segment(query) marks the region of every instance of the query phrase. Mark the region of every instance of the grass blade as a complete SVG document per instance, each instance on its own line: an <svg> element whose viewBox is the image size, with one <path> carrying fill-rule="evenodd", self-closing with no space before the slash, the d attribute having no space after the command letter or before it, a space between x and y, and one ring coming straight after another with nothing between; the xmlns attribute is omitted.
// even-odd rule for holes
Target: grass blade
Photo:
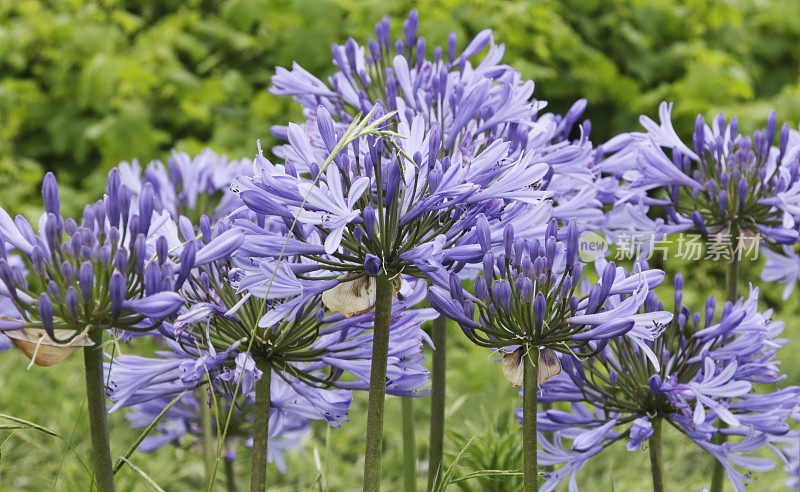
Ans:
<svg viewBox="0 0 800 492"><path fill-rule="evenodd" d="M131 464L127 460L135 451L141 443L169 410L185 393L184 391L174 398L162 411L143 431L127 450L124 455L119 457L114 465L113 472L115 474L120 470L125 463Z"/></svg>
<svg viewBox="0 0 800 492"><path fill-rule="evenodd" d="M163 488L162 488L150 477L142 470L136 466L124 457L118 457L122 462L127 464L151 489L157 492L165 492Z"/></svg>

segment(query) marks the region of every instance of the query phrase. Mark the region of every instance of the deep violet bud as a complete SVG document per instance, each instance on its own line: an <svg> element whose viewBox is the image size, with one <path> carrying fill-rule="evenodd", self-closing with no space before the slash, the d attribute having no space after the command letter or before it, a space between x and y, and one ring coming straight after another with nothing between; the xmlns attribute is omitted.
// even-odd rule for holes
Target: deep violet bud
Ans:
<svg viewBox="0 0 800 492"><path fill-rule="evenodd" d="M57 181L55 175L51 172L47 172L42 183L42 192L45 210L49 214L51 213L58 217L60 210L60 201Z"/></svg>
<svg viewBox="0 0 800 492"><path fill-rule="evenodd" d="M105 231L106 209L104 204L102 200L98 200L94 206L95 218L97 225L98 231Z"/></svg>
<svg viewBox="0 0 800 492"><path fill-rule="evenodd" d="M550 237L557 238L558 228L558 224L557 220L553 217L548 224L545 231L545 241Z"/></svg>
<svg viewBox="0 0 800 492"><path fill-rule="evenodd" d="M122 308L122 304L125 297L126 284L124 275L118 271L117 271L112 274L109 283L109 293L111 313L113 319L117 319L120 316Z"/></svg>
<svg viewBox="0 0 800 492"><path fill-rule="evenodd" d="M364 208L363 216L364 222L365 232L369 240L373 240L374 236L375 220L375 214L374 210L370 205Z"/></svg>
<svg viewBox="0 0 800 492"><path fill-rule="evenodd" d="M61 273L64 279L66 284L72 284L74 276L72 267L71 263L65 261L61 263L60 269Z"/></svg>
<svg viewBox="0 0 800 492"><path fill-rule="evenodd" d="M601 280L601 289L599 293L598 299L598 303L604 302L614 282L616 274L616 266L614 262L609 262L605 267L602 273Z"/></svg>
<svg viewBox="0 0 800 492"><path fill-rule="evenodd" d="M546 304L546 300L544 296L540 290L536 295L533 306L534 318L534 324L537 337L540 336L543 325L545 314Z"/></svg>
<svg viewBox="0 0 800 492"><path fill-rule="evenodd" d="M488 291L484 277L479 275L475 281L475 293L478 298L485 302L489 296Z"/></svg>
<svg viewBox="0 0 800 492"><path fill-rule="evenodd" d="M47 287L47 292L50 296L52 298L58 302L61 297L59 288L55 281L50 280Z"/></svg>
<svg viewBox="0 0 800 492"><path fill-rule="evenodd" d="M65 220L64 224L64 228L67 233L67 234L71 235L75 233L78 227L77 223L74 219L70 217Z"/></svg>
<svg viewBox="0 0 800 492"><path fill-rule="evenodd" d="M373 277L377 277L379 275L381 267L381 262L380 258L375 255L371 254L367 254L364 263L364 269L367 274Z"/></svg>
<svg viewBox="0 0 800 492"><path fill-rule="evenodd" d="M416 37L418 26L418 21L419 17L418 13L416 9L412 9L409 13L408 17L403 23L403 28L404 36L406 44L410 47L414 45Z"/></svg>
<svg viewBox="0 0 800 492"><path fill-rule="evenodd" d="M708 232L701 214L699 211L696 210L692 212L691 219L695 226L698 230L703 236L707 236Z"/></svg>
<svg viewBox="0 0 800 492"><path fill-rule="evenodd" d="M449 61L451 64L454 62L456 53L457 45L457 38L456 33L451 31L448 37L448 53Z"/></svg>
<svg viewBox="0 0 800 492"><path fill-rule="evenodd" d="M153 187L152 183L145 183L142 187L142 191L139 192L139 228L138 232L145 234L150 230L150 221L153 217L153 210L155 207L155 197L153 191Z"/></svg>
<svg viewBox="0 0 800 492"><path fill-rule="evenodd" d="M155 262L149 262L144 273L144 279L145 295L151 295L159 291L161 286L161 268L159 264Z"/></svg>
<svg viewBox="0 0 800 492"><path fill-rule="evenodd" d="M164 236L160 236L156 241L156 252L159 264L163 264L167 259L169 252L169 248L167 240Z"/></svg>
<svg viewBox="0 0 800 492"><path fill-rule="evenodd" d="M523 277L520 282L520 296L521 300L525 303L530 303L533 297L534 286L532 280L527 277Z"/></svg>
<svg viewBox="0 0 800 492"><path fill-rule="evenodd" d="M483 267L484 275L486 279L488 285L491 286L494 274L494 264L495 266L494 256L491 251L487 251L484 255L483 262Z"/></svg>
<svg viewBox="0 0 800 492"><path fill-rule="evenodd" d="M95 211L93 206L87 204L84 207L82 221L82 226L87 228L94 229L95 219Z"/></svg>
<svg viewBox="0 0 800 492"><path fill-rule="evenodd" d="M70 286L67 290L65 294L65 303L68 311L70 315L74 318L78 318L79 314L79 298L77 290L74 286Z"/></svg>
<svg viewBox="0 0 800 492"><path fill-rule="evenodd" d="M52 304L47 293L42 292L39 297L38 304L38 310L40 318L46 333L52 338L55 338L54 332L53 313Z"/></svg>
<svg viewBox="0 0 800 492"><path fill-rule="evenodd" d="M566 264L569 266L574 263L577 252L579 237L577 222L574 218L568 223L566 245Z"/></svg>
<svg viewBox="0 0 800 492"><path fill-rule="evenodd" d="M131 197L131 193L126 185L122 184L120 187L118 195L118 207L121 217L123 224L127 224L129 220L130 215Z"/></svg>
<svg viewBox="0 0 800 492"><path fill-rule="evenodd" d="M111 262L111 249L109 245L103 245L99 250L98 254L98 258L104 268L108 268Z"/></svg>
<svg viewBox="0 0 800 492"><path fill-rule="evenodd" d="M726 214L727 202L727 190L724 189L719 192L718 199L719 210L720 216L724 218Z"/></svg>
<svg viewBox="0 0 800 492"><path fill-rule="evenodd" d="M454 298L461 303L465 300L462 286L461 281L458 276L455 272L451 272L449 278L449 283L450 291Z"/></svg>
<svg viewBox="0 0 800 492"><path fill-rule="evenodd" d="M123 248L118 248L114 256L113 262L114 266L117 270L121 272L125 272L127 268L128 260L128 251Z"/></svg>
<svg viewBox="0 0 800 492"><path fill-rule="evenodd" d="M207 243L211 241L213 237L211 227L211 221L207 214L203 214L199 221L199 226L202 236L203 242Z"/></svg>
<svg viewBox="0 0 800 492"><path fill-rule="evenodd" d="M506 257L511 258L513 253L514 239L514 230L513 225L509 223L505 227L503 232L504 242L504 250Z"/></svg>
<svg viewBox="0 0 800 492"><path fill-rule="evenodd" d="M138 234L134 242L134 248L135 270L138 273L143 273L144 263L146 255L146 242L144 234Z"/></svg>
<svg viewBox="0 0 800 492"><path fill-rule="evenodd" d="M181 252L178 276L176 280L175 287L176 290L180 289L190 274L193 267L194 267L197 250L197 242L194 240L189 240L184 246Z"/></svg>
<svg viewBox="0 0 800 492"><path fill-rule="evenodd" d="M81 264L78 277L79 281L79 286L81 291L83 302L88 305L91 301L93 291L94 269L91 261L86 260Z"/></svg>
<svg viewBox="0 0 800 492"><path fill-rule="evenodd" d="M329 153L333 151L336 146L338 140L336 136L334 124L329 112L321 105L317 109L317 127L324 144Z"/></svg>
<svg viewBox="0 0 800 492"><path fill-rule="evenodd" d="M56 251L57 246L61 239L58 229L58 220L54 214L48 212L45 227L45 235L47 242L47 244L51 252Z"/></svg>
<svg viewBox="0 0 800 492"><path fill-rule="evenodd" d="M492 285L492 294L496 306L499 305L507 315L510 311L511 289L509 282L505 279L500 279Z"/></svg>
<svg viewBox="0 0 800 492"><path fill-rule="evenodd" d="M487 219L484 214L478 214L476 221L476 232L477 238L483 252L485 253L491 249L491 240L490 227Z"/></svg>
<svg viewBox="0 0 800 492"><path fill-rule="evenodd" d="M738 186L739 211L743 211L744 210L746 202L748 188L748 184L746 176L742 176L739 181Z"/></svg>

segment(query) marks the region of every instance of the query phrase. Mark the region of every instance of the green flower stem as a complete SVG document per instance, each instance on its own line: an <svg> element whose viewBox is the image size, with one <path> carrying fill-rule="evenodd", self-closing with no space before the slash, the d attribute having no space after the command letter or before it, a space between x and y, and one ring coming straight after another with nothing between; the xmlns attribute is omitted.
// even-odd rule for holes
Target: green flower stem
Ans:
<svg viewBox="0 0 800 492"><path fill-rule="evenodd" d="M537 403L538 381L538 366L532 361L538 361L538 347L530 347L527 354L523 356L524 369L523 388L523 456L524 492L538 492L537 441Z"/></svg>
<svg viewBox="0 0 800 492"><path fill-rule="evenodd" d="M225 458L225 464L224 468L225 470L226 484L226 488L227 492L237 492L236 483L234 467L234 461Z"/></svg>
<svg viewBox="0 0 800 492"><path fill-rule="evenodd" d="M443 315L433 320L432 341L435 347L432 357L430 429L429 441L430 445L429 452L428 487L430 492L442 465L445 419L446 368L446 326L447 320Z"/></svg>
<svg viewBox="0 0 800 492"><path fill-rule="evenodd" d="M256 395L251 468L251 492L266 491L267 450L269 437L269 423L271 371L272 367L270 361L258 360L257 366L262 372L261 378L255 384Z"/></svg>
<svg viewBox="0 0 800 492"><path fill-rule="evenodd" d="M98 492L111 492L115 489L107 421L106 394L104 378L102 342L103 330L95 329L88 334L94 345L84 348L84 360L85 378L88 406L88 412L90 423L94 476Z"/></svg>
<svg viewBox="0 0 800 492"><path fill-rule="evenodd" d="M416 451L414 431L413 398L407 397L401 398L402 406L403 458L403 466L404 488L405 492L416 492Z"/></svg>
<svg viewBox="0 0 800 492"><path fill-rule="evenodd" d="M379 275L376 280L376 298L372 355L370 378L367 421L364 472L364 484L363 491L368 492L378 492L380 488L383 420L390 321L393 292L392 281L385 272Z"/></svg>
<svg viewBox="0 0 800 492"><path fill-rule="evenodd" d="M648 441L651 463L651 469L653 484L653 492L664 492L662 440L662 419L659 417L651 420L653 432Z"/></svg>
<svg viewBox="0 0 800 492"><path fill-rule="evenodd" d="M730 230L732 249L730 261L729 260L726 276L726 300L734 303L738 300L739 260L738 252L739 232L735 226L731 226ZM724 487L725 473L722 464L714 458L710 492L722 492ZM719 445L724 443L727 439L725 435L719 432L714 437L712 442ZM720 429L724 428L726 424L720 423Z"/></svg>
<svg viewBox="0 0 800 492"><path fill-rule="evenodd" d="M204 455L205 477L206 483L210 482L215 460L215 453L216 441L213 436L211 417L211 408L202 401L205 394L204 390L199 390L198 393L201 403L201 414L202 436L202 440Z"/></svg>

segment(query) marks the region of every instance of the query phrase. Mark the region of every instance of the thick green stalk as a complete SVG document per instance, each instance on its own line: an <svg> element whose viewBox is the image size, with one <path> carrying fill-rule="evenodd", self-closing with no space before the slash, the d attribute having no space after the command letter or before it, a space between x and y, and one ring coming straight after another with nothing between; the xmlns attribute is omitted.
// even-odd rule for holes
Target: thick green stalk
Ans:
<svg viewBox="0 0 800 492"><path fill-rule="evenodd" d="M443 315L433 320L432 341L435 348L432 356L430 432L429 439L430 446L429 451L428 490L432 490L437 475L442 465L445 419L446 368L446 326L447 320Z"/></svg>
<svg viewBox="0 0 800 492"><path fill-rule="evenodd" d="M255 384L256 399L251 468L251 492L266 491L267 450L269 437L269 414L271 399L270 400L271 362L262 360L257 362L257 366L262 372L261 378Z"/></svg>
<svg viewBox="0 0 800 492"><path fill-rule="evenodd" d="M537 403L538 381L538 366L532 361L538 361L538 347L530 347L528 353L523 356L524 369L523 388L523 458L524 492L538 492L537 441Z"/></svg>
<svg viewBox="0 0 800 492"><path fill-rule="evenodd" d="M216 441L213 435L211 416L211 408L202 400L206 396L204 390L199 390L198 393L201 403L202 442L204 454L205 477L206 483L210 482L215 462L215 453Z"/></svg>
<svg viewBox="0 0 800 492"><path fill-rule="evenodd" d="M393 288L392 281L386 273L381 273L376 280L376 298L372 355L369 390L364 471L364 484L363 491L368 492L375 492L380 490L383 418L385 394L391 307L393 295Z"/></svg>
<svg viewBox="0 0 800 492"><path fill-rule="evenodd" d="M84 362L85 378L90 424L94 477L98 492L111 492L115 489L107 421L106 396L104 377L102 344L103 330L95 329L90 332L90 337L94 345L84 348Z"/></svg>
<svg viewBox="0 0 800 492"><path fill-rule="evenodd" d="M733 249L726 273L726 300L734 303L738 300L739 260L738 252L739 232L735 226L730 228L732 249ZM718 460L714 459L710 492L722 492L724 487L725 477L724 469ZM722 444L727 440L726 436L719 431L712 440L716 444ZM720 429L724 428L726 424L720 423Z"/></svg>
<svg viewBox="0 0 800 492"><path fill-rule="evenodd" d="M227 492L236 492L236 481L234 467L234 461L229 459L225 458L225 468L226 484L226 488Z"/></svg>
<svg viewBox="0 0 800 492"><path fill-rule="evenodd" d="M414 432L413 399L409 397L401 397L402 405L402 420L403 442L403 466L404 488L405 492L416 492L416 450Z"/></svg>
<svg viewBox="0 0 800 492"><path fill-rule="evenodd" d="M651 420L653 432L648 441L651 463L651 469L653 484L653 492L664 492L664 480L662 444L662 419L659 417Z"/></svg>

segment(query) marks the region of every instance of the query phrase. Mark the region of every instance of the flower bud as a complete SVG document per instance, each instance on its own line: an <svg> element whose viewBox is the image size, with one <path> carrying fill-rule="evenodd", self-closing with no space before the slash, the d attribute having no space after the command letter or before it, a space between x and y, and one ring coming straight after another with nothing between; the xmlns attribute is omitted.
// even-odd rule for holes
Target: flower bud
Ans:
<svg viewBox="0 0 800 492"><path fill-rule="evenodd" d="M495 305L501 307L506 314L510 313L511 290L510 285L507 280L502 279L492 284L492 296L493 296Z"/></svg>
<svg viewBox="0 0 800 492"><path fill-rule="evenodd" d="M64 229L68 235L72 235L77 231L78 227L77 223L72 217L68 218L64 221Z"/></svg>
<svg viewBox="0 0 800 492"><path fill-rule="evenodd" d="M52 214L58 217L60 213L60 200L57 181L55 175L51 172L47 172L42 183L42 192L45 210L47 214Z"/></svg>
<svg viewBox="0 0 800 492"><path fill-rule="evenodd" d="M521 279L520 285L520 296L521 300L525 303L530 303L533 297L534 287L532 280L526 276Z"/></svg>
<svg viewBox="0 0 800 492"><path fill-rule="evenodd" d="M105 230L106 212L105 206L102 200L98 200L94 206L94 210L95 218L97 225L97 230L101 232Z"/></svg>
<svg viewBox="0 0 800 492"><path fill-rule="evenodd" d="M178 277L176 278L175 289L179 290L190 274L195 265L196 254L197 250L197 243L193 240L189 240L184 246L181 252Z"/></svg>
<svg viewBox="0 0 800 492"><path fill-rule="evenodd" d="M363 265L365 272L369 275L373 277L377 277L379 275L381 267L381 262L380 258L372 254L367 254Z"/></svg>
<svg viewBox="0 0 800 492"><path fill-rule="evenodd" d="M54 330L53 313L52 305L49 297L47 293L42 292L39 297L38 306L39 315L45 331L50 338L55 338Z"/></svg>
<svg viewBox="0 0 800 492"><path fill-rule="evenodd" d="M60 290L57 285L55 281L49 280L47 287L47 291L48 295L57 302L59 302L61 297Z"/></svg>
<svg viewBox="0 0 800 492"><path fill-rule="evenodd" d="M703 218L699 211L696 210L692 212L691 219L695 226L698 230L703 236L707 236L708 234Z"/></svg>
<svg viewBox="0 0 800 492"><path fill-rule="evenodd" d="M370 205L364 208L363 216L365 231L367 236L370 241L372 241L374 237L375 221L375 211Z"/></svg>
<svg viewBox="0 0 800 492"><path fill-rule="evenodd" d="M537 337L541 335L541 333L545 316L546 300L544 296L540 290L536 295L533 305L534 319L534 324L535 332Z"/></svg>
<svg viewBox="0 0 800 492"><path fill-rule="evenodd" d="M146 242L144 234L138 234L134 242L134 246L133 251L134 251L135 269L136 273L143 273L144 263L146 255Z"/></svg>
<svg viewBox="0 0 800 492"><path fill-rule="evenodd" d="M505 227L503 232L504 244L504 251L506 257L511 258L513 253L514 239L514 230L513 225L509 223Z"/></svg>
<svg viewBox="0 0 800 492"><path fill-rule="evenodd" d="M202 239L204 243L209 243L213 238L211 227L211 222L209 218L206 214L203 214L199 220L199 224L200 230L202 234Z"/></svg>
<svg viewBox="0 0 800 492"><path fill-rule="evenodd" d="M483 253L485 253L491 249L491 236L490 227L487 219L484 214L478 214L476 222L476 231L477 239Z"/></svg>
<svg viewBox="0 0 800 492"><path fill-rule="evenodd" d="M81 264L78 277L79 281L79 286L81 291L83 302L88 305L91 300L93 292L93 284L94 268L92 262L87 260Z"/></svg>
<svg viewBox="0 0 800 492"><path fill-rule="evenodd" d="M154 193L153 186L149 181L143 185L138 197L139 203L139 219L138 232L145 235L148 233L154 209Z"/></svg>
<svg viewBox="0 0 800 492"><path fill-rule="evenodd" d="M65 295L65 303L68 311L73 318L77 319L80 315L79 302L79 298L78 293L74 286L69 286Z"/></svg>
<svg viewBox="0 0 800 492"><path fill-rule="evenodd" d="M488 286L491 286L493 281L495 264L493 252L488 251L484 254L483 261L483 267L484 275L486 279Z"/></svg>
<svg viewBox="0 0 800 492"><path fill-rule="evenodd" d="M109 290L110 306L112 318L116 320L120 316L123 302L125 297L126 283L124 275L118 271L115 271L112 275L109 281Z"/></svg>

